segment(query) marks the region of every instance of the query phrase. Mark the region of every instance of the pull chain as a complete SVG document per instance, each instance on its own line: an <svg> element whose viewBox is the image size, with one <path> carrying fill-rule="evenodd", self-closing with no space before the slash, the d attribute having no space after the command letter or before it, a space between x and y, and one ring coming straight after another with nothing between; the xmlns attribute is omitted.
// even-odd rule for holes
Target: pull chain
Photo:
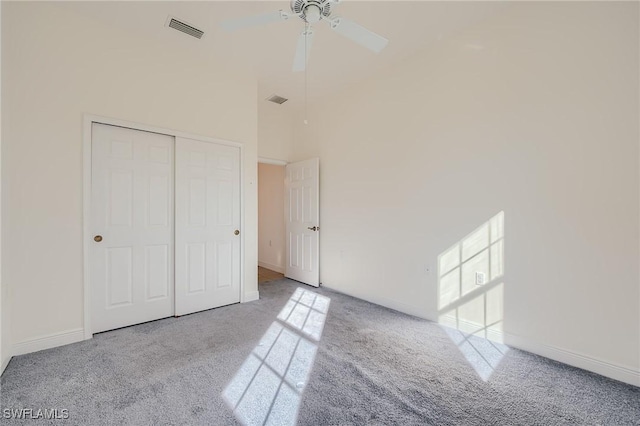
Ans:
<svg viewBox="0 0 640 426"><path fill-rule="evenodd" d="M308 126L308 54L307 50L308 46L308 35L310 27L309 23L305 21L305 68L304 85L305 107L305 113L304 124Z"/></svg>

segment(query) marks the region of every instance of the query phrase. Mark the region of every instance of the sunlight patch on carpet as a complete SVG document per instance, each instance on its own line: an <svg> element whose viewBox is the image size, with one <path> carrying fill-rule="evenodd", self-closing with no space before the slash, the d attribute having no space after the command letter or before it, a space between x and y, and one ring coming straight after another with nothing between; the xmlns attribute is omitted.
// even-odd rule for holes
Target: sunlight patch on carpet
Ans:
<svg viewBox="0 0 640 426"><path fill-rule="evenodd" d="M223 392L223 398L240 422L245 425L270 425L295 424L297 417L301 397L308 380L316 356L317 344L321 337L330 303L329 298L299 287L287 302L284 307Z"/></svg>

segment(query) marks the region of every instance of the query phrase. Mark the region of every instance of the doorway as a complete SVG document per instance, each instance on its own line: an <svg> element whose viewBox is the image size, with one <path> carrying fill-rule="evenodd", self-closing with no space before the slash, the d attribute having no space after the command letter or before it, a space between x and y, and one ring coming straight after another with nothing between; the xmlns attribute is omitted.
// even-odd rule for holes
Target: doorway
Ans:
<svg viewBox="0 0 640 426"><path fill-rule="evenodd" d="M285 165L274 161L268 163L258 162L258 285L268 282L284 278L286 260L285 221Z"/></svg>
<svg viewBox="0 0 640 426"><path fill-rule="evenodd" d="M262 283L285 277L316 287L320 287L319 260L319 233L320 229L319 218L319 158L290 163L260 159L258 165L258 199L259 227L258 283Z"/></svg>

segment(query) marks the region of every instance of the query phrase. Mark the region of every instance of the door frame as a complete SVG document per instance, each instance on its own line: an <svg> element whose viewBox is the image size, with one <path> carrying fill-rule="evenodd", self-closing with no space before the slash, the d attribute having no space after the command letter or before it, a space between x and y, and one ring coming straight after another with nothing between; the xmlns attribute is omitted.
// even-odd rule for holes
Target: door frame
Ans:
<svg viewBox="0 0 640 426"><path fill-rule="evenodd" d="M89 247L91 236L90 221L91 217L92 149L92 125L95 123L127 128L134 130L163 134L169 136L186 138L211 143L239 148L240 154L240 224L242 232L240 243L240 304L245 302L244 280L245 270L245 251L244 170L244 151L242 143L199 135L135 122L85 113L83 117L83 205L83 245L83 301L84 305L83 316L84 340L91 339L93 335L91 325L90 298L91 288L89 264ZM174 313L175 311L175 297L174 299Z"/></svg>

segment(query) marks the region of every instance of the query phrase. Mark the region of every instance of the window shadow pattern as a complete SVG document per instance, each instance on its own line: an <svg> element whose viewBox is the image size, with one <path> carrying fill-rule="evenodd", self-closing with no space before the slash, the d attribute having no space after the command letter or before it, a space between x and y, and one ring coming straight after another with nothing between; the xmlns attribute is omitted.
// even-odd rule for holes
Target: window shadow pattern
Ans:
<svg viewBox="0 0 640 426"><path fill-rule="evenodd" d="M317 344L320 340L329 308L330 298L318 294L299 287L290 298L236 374L224 390L222 396L226 403L233 411L237 419L244 425L287 425L296 423L301 397L308 380L317 353Z"/></svg>
<svg viewBox="0 0 640 426"><path fill-rule="evenodd" d="M438 322L444 326L445 331L477 373L482 380L487 381L509 348L502 344L504 313L504 278L505 268L504 245L505 232L504 221L504 212L500 212L438 256Z"/></svg>

